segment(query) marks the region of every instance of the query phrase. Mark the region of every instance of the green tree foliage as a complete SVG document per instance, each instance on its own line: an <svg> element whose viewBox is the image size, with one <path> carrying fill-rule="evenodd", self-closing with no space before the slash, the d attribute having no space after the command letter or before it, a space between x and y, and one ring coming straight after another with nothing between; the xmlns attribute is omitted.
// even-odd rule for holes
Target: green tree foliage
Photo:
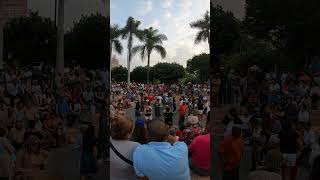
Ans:
<svg viewBox="0 0 320 180"><path fill-rule="evenodd" d="M132 53L135 54L139 52L142 60L147 56L147 83L149 83L149 79L150 63L150 57L153 50L154 50L160 54L162 58L165 58L166 56L166 51L164 47L162 45L163 41L167 40L167 37L163 34L159 34L157 29L153 29L152 27L149 28L144 30L143 33L143 38L142 40L143 44L137 46L132 49Z"/></svg>
<svg viewBox="0 0 320 180"><path fill-rule="evenodd" d="M186 67L187 72L194 76L202 82L207 82L209 78L210 66L210 55L208 54L202 53L204 54L197 55L187 61L187 69Z"/></svg>
<svg viewBox="0 0 320 180"><path fill-rule="evenodd" d="M190 27L193 28L197 29L199 30L196 36L195 40L195 44L197 44L203 41L208 42L208 43L210 47L210 18L209 11L206 11L206 12L202 19L200 19L190 23Z"/></svg>
<svg viewBox="0 0 320 180"><path fill-rule="evenodd" d="M13 19L6 24L4 28L4 46L5 58L7 58L9 53L12 57L12 58L18 61L23 65L26 65L33 61L46 61L54 64L56 50L55 45L56 47L56 31L53 22L48 18L44 18L39 16L38 12L31 12L26 16L22 17Z"/></svg>
<svg viewBox="0 0 320 180"><path fill-rule="evenodd" d="M66 60L75 60L84 67L91 68L97 68L102 67L106 65L109 59L107 52L108 52L107 46L108 38L108 29L107 18L101 15L97 14L92 14L89 16L82 16L79 22L75 23L73 28L65 35Z"/></svg>
<svg viewBox="0 0 320 180"><path fill-rule="evenodd" d="M119 82L125 82L127 77L127 68L126 68L122 66L118 66L120 67L115 67L111 70L112 80L112 81Z"/></svg>
<svg viewBox="0 0 320 180"><path fill-rule="evenodd" d="M211 8L210 14L212 19L213 37L213 52L209 52L212 53L216 57L220 55L225 53L229 53L233 50L235 41L239 39L240 35L239 23L231 12L226 11L225 12L221 6L215 6Z"/></svg>
<svg viewBox="0 0 320 180"><path fill-rule="evenodd" d="M141 22L137 20L136 21L133 17L129 17L127 20L125 27L121 30L123 40L124 39L128 39L128 47L127 45L128 53L128 57L127 61L128 67L127 65L128 73L127 82L130 83L130 67L131 59L133 54L132 50L133 44L133 38L135 37L142 41L143 37L143 33L142 30L138 29L141 24Z"/></svg>
<svg viewBox="0 0 320 180"><path fill-rule="evenodd" d="M288 54L298 65L302 65L310 60L314 56L319 55L320 49L318 45L320 38L320 26L315 26L320 20L320 12L318 9L320 2L316 0L302 1L303 0L289 1L263 0L246 0L246 13L245 24L247 29L258 38L269 40L271 40L274 45Z"/></svg>
<svg viewBox="0 0 320 180"><path fill-rule="evenodd" d="M183 78L185 74L185 70L183 66L176 63L158 63L151 68L151 71L153 75L153 79L157 79L158 80L162 83L170 84L177 83L181 77L182 78Z"/></svg>
<svg viewBox="0 0 320 180"><path fill-rule="evenodd" d="M139 66L135 68L134 68L132 72L131 73L131 78L133 82L140 83L146 83L147 81L147 69L149 68L145 67ZM152 80L152 75L150 76L151 78Z"/></svg>

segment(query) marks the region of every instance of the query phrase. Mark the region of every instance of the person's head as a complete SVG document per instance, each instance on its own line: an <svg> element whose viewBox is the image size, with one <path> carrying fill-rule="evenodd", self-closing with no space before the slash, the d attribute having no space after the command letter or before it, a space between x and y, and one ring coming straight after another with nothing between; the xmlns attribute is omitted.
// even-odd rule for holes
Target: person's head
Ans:
<svg viewBox="0 0 320 180"><path fill-rule="evenodd" d="M147 143L146 132L145 126L144 125L144 121L142 119L138 119L135 124L135 127L132 134L133 140L136 142L140 142L138 143L143 144Z"/></svg>
<svg viewBox="0 0 320 180"><path fill-rule="evenodd" d="M159 120L154 120L150 122L147 127L147 136L149 141L162 142L166 141L168 137L169 133L169 131L168 127L163 121Z"/></svg>
<svg viewBox="0 0 320 180"><path fill-rule="evenodd" d="M238 138L241 137L241 128L237 126L233 126L235 127L232 127L232 135L234 138Z"/></svg>
<svg viewBox="0 0 320 180"><path fill-rule="evenodd" d="M132 134L133 130L133 121L128 118L124 116L120 115L116 115L112 124L111 133L111 137L116 140L128 140Z"/></svg>
<svg viewBox="0 0 320 180"><path fill-rule="evenodd" d="M40 147L41 143L39 138L36 136L33 135L29 137L24 144L24 149L29 153L39 153L40 151Z"/></svg>
<svg viewBox="0 0 320 180"><path fill-rule="evenodd" d="M166 112L170 112L170 108L167 104L166 108Z"/></svg>

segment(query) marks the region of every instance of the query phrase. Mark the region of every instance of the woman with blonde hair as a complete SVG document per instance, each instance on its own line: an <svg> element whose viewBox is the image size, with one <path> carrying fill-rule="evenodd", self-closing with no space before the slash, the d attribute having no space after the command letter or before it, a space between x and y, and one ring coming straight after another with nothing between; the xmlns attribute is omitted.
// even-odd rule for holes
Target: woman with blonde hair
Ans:
<svg viewBox="0 0 320 180"><path fill-rule="evenodd" d="M136 179L134 170L132 164L127 162L132 162L133 157L133 153L136 148L139 144L139 143L128 140L132 137L131 136L134 128L133 121L126 117L121 115L116 115L113 121L111 128L111 133L110 146L111 144L110 153L110 164L111 180L115 179L129 180Z"/></svg>

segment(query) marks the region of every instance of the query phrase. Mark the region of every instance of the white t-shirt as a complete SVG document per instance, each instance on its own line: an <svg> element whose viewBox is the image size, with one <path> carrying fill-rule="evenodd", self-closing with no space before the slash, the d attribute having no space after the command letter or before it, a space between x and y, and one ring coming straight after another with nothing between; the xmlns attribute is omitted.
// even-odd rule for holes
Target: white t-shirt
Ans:
<svg viewBox="0 0 320 180"><path fill-rule="evenodd" d="M299 112L298 121L301 122L309 122L309 112L307 111L301 111Z"/></svg>
<svg viewBox="0 0 320 180"><path fill-rule="evenodd" d="M113 150L110 147L110 179L113 180L132 180L136 177L133 166L130 165L125 162L115 154ZM119 141L111 139L111 142L117 151L123 156L132 161L133 159L133 153L135 149L139 146L139 143L131 141Z"/></svg>

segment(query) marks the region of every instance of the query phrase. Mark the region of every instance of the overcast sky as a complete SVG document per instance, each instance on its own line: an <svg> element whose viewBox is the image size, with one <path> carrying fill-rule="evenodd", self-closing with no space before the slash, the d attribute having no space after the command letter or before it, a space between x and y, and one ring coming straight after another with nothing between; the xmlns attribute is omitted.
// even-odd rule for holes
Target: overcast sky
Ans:
<svg viewBox="0 0 320 180"><path fill-rule="evenodd" d="M123 0L110 0L110 18L111 24L117 24L121 27L125 27L124 26L128 17L131 16L138 20L142 23L140 27L142 29L151 27L158 29L160 33L164 34L169 38L163 44L167 52L167 57L162 60L160 56L154 51L151 55L151 60L150 64L153 65L159 62L176 62L186 67L187 60L193 57L194 55L202 53L209 53L209 46L207 42L205 42L195 45L194 43L194 39L198 31L190 27L190 22L194 21L203 17L206 11L210 9L210 0L137 0L133 1ZM121 55L117 54L120 64L126 67L127 57L127 41L122 39L122 43L124 50ZM140 56L136 54L133 58L131 63L132 69L137 66L144 66L148 63L146 61L142 62ZM139 40L135 40L134 46L140 44Z"/></svg>
<svg viewBox="0 0 320 180"><path fill-rule="evenodd" d="M74 21L78 21L81 17L82 14L85 15L93 13L98 13L105 14L104 7L102 0L65 0L65 28L68 29L72 26ZM40 16L49 17L53 19L54 17L54 7L55 5L54 0L28 0L28 9L39 11Z"/></svg>

